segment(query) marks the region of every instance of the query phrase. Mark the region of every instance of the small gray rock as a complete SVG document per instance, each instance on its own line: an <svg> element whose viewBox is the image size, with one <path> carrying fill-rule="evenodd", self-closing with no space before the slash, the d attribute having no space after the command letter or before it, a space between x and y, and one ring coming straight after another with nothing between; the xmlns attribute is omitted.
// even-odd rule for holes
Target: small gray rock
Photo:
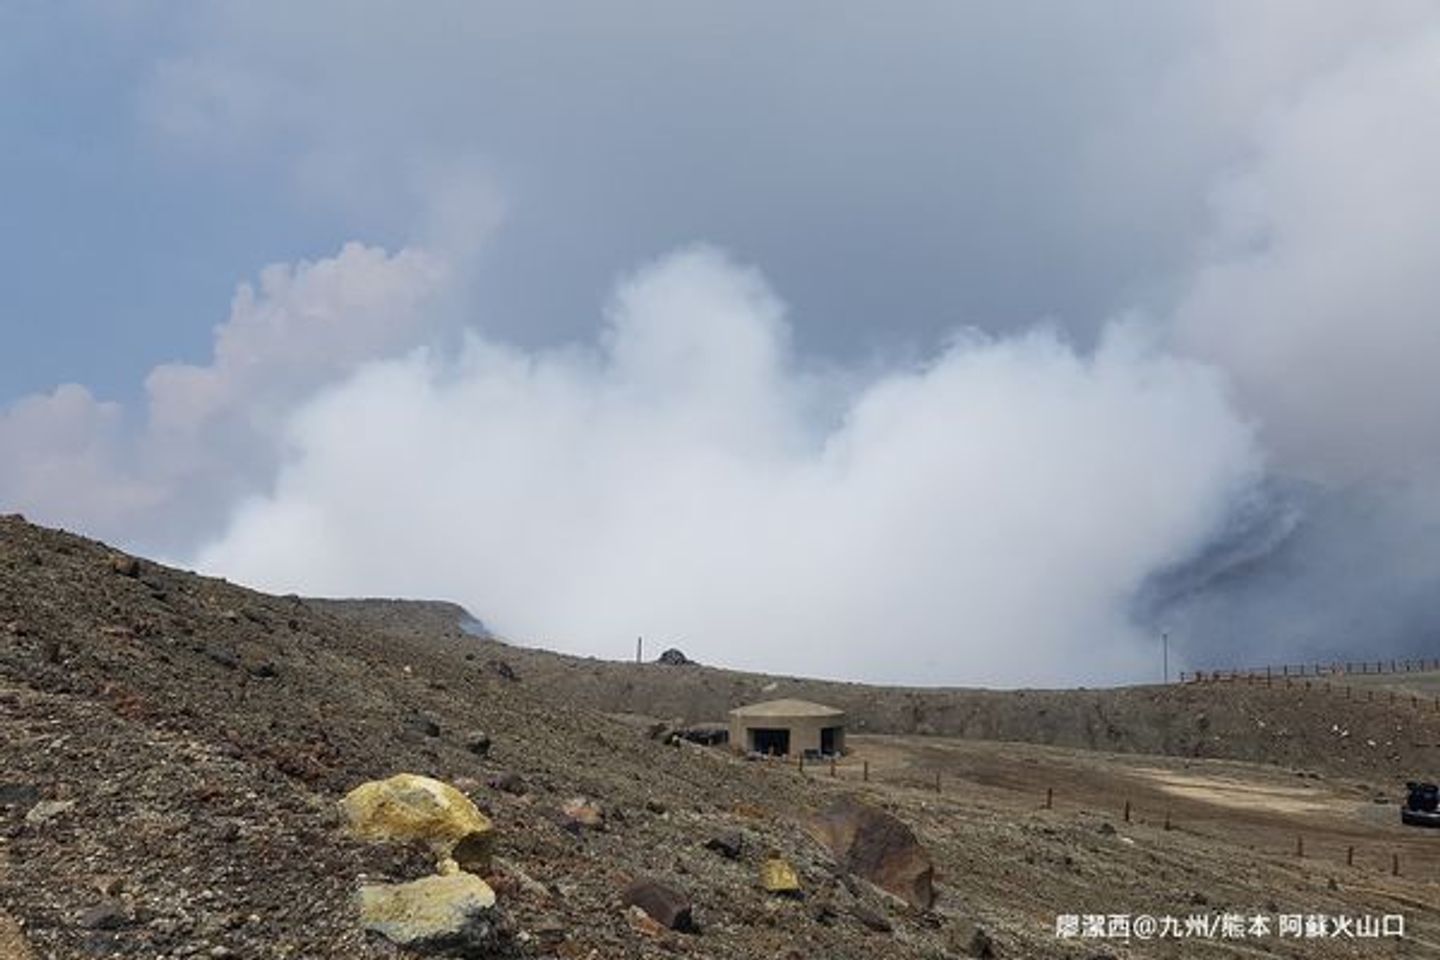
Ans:
<svg viewBox="0 0 1440 960"><path fill-rule="evenodd" d="M726 831L710 838L704 843L705 848L715 852L728 859L734 860L738 858L743 850L744 842L743 835L738 831Z"/></svg>
<svg viewBox="0 0 1440 960"><path fill-rule="evenodd" d="M649 878L640 878L631 883L624 892L622 900L625 905L638 907L654 920L667 928L683 932L692 932L696 930L691 902L685 894L657 880Z"/></svg>
<svg viewBox="0 0 1440 960"><path fill-rule="evenodd" d="M9 782L0 784L0 808L12 808L23 814L39 802L40 793L37 787L32 784L26 783Z"/></svg>
<svg viewBox="0 0 1440 960"><path fill-rule="evenodd" d="M101 930L113 930L126 926L130 921L123 907L118 903L111 901L106 901L90 907L83 911L79 918L79 924L85 928Z"/></svg>
<svg viewBox="0 0 1440 960"><path fill-rule="evenodd" d="M66 812L75 806L75 800L51 800L36 803L27 813L25 817L25 823L33 825L37 825L45 823Z"/></svg>

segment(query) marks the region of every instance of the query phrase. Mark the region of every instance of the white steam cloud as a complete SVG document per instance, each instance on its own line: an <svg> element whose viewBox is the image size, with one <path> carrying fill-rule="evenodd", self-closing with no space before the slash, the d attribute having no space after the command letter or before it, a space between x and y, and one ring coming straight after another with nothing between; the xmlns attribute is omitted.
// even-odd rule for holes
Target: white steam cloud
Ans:
<svg viewBox="0 0 1440 960"><path fill-rule="evenodd" d="M913 20L893 40L912 65L887 100L842 31L818 46L803 14L746 57L744 97L730 74L686 69L656 88L641 44L612 77L577 55L511 114L499 78L534 59L507 29L490 57L473 55L484 33L371 12L337 40L330 14L288 19L284 39L270 29L276 10L254 3L202 21L199 48L155 69L140 99L152 130L209 158L273 158L305 197L417 241L398 253L351 243L329 258L269 268L237 294L206 363L157 366L138 416L74 383L0 405L0 506L283 591L452 597L513 639L606 656L626 655L637 633L714 663L861 679L959 683L1058 683L1155 678L1154 635L1166 628L1197 667L1296 656L1424 655L1440 617L1440 270L1440 192L1440 26L1432 3L1219 5L1148 19L1150 43L1112 49L1112 20L1081 18L1046 63L1087 49L1103 79L1062 87L1016 74L1005 21L956 32ZM1111 304L1140 302L1153 323L1112 323L1083 350L1047 327L990 339L964 332L920 365L815 369L791 354L785 309L761 276L708 247L683 250L643 268L619 285L596 339L531 291L549 281L577 296L633 251L660 252L676 236L718 236L763 255L800 303L817 302L814 277L775 252L831 227L813 262L870 266L903 343L929 329L918 314L983 316L930 285L970 283L1005 314L997 329L1054 305L1084 341ZM724 152L733 128L777 144L761 178ZM806 214L848 196L877 246L831 244L850 221ZM660 152L632 148L699 101L717 108ZM669 55L714 38L679 14L649 40ZM494 260L479 256L510 200L513 186L520 241ZM543 256L534 223L562 223L571 258ZM930 42L962 34L981 39L974 58ZM1041 139L1010 141L1016 101ZM456 338L460 309L484 316L487 331ZM889 332L869 301L854 308L867 331ZM473 306L498 279L519 299ZM807 311L806 336L847 320ZM594 242L604 223L644 225ZM972 148L997 128L997 153ZM860 286L834 285L847 308Z"/></svg>
<svg viewBox="0 0 1440 960"><path fill-rule="evenodd" d="M278 461L277 443L297 405L369 360L389 356L425 340L441 328L437 303L448 276L441 258L413 248L391 254L353 242L328 259L265 267L257 285L240 284L226 320L214 329L214 354L209 364L163 364L154 368L146 381L147 415L140 424L127 423L120 404L99 401L85 387L67 383L49 394L26 397L0 410L0 501L45 522L71 524L91 534L128 542L148 551L179 555L193 550L197 538L215 532L236 499L270 480Z"/></svg>
<svg viewBox="0 0 1440 960"><path fill-rule="evenodd" d="M600 348L527 354L471 335L456 358L429 351L371 365L310 403L294 418L287 439L293 454L270 495L245 504L226 536L200 553L200 567L277 590L446 596L463 601L503 635L583 653L619 656L639 633L715 663L809 674L909 682L1031 683L1148 677L1154 670L1153 639L1138 636L1127 615L1134 593L1152 570L1188 559L1214 535L1231 505L1261 474L1250 430L1235 415L1213 370L1153 351L1135 326L1114 325L1092 355L1081 355L1046 329L1004 341L961 337L925 365L874 377L800 370L788 352L783 308L758 274L704 248L683 251L644 268L621 285L607 315Z"/></svg>

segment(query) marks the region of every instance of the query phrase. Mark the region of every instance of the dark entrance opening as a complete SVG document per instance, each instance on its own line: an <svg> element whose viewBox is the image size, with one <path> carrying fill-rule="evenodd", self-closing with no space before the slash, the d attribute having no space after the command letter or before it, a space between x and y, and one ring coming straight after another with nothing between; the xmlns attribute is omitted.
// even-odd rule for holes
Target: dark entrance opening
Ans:
<svg viewBox="0 0 1440 960"><path fill-rule="evenodd" d="M760 754L789 755L790 733L789 729L764 728L752 728L750 732L751 750Z"/></svg>
<svg viewBox="0 0 1440 960"><path fill-rule="evenodd" d="M821 751L822 755L833 755L839 753L838 744L840 729L839 727L826 727L821 729Z"/></svg>

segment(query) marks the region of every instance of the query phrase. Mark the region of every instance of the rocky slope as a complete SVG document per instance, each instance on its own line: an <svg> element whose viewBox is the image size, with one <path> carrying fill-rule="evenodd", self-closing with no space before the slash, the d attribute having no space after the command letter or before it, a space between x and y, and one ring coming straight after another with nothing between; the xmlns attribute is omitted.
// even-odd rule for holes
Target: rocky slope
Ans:
<svg viewBox="0 0 1440 960"><path fill-rule="evenodd" d="M791 815L808 807L801 784L784 777L765 777L696 749L660 747L640 730L552 699L458 654L454 658L335 617L298 598L271 597L115 554L98 544L7 518L0 521L0 902L37 956L391 957L397 949L360 929L352 900L361 879L419 877L423 855L355 842L340 828L335 802L358 782L413 770L465 786L497 825L499 853L512 869L493 877L520 949L538 956L665 956L677 951L715 957L779 956L797 944L841 957L862 927L857 920L818 925L796 904L772 904L754 883L755 857L771 848L787 852L815 891L839 885ZM651 873L667 878L692 896L701 936L637 933L619 898L629 880ZM606 818L599 829L568 830L559 808L577 795L593 799ZM746 837L746 860L729 862L702 845L712 834L729 829ZM938 935L917 921L896 955L919 955ZM492 744L484 757L471 750L479 732Z"/></svg>
<svg viewBox="0 0 1440 960"><path fill-rule="evenodd" d="M456 625L467 614L455 605L373 600L330 602L329 611L355 622L386 626L433 648L465 642L482 660L506 664L531 690L604 712L630 712L691 722L722 720L732 706L788 696L845 708L855 732L934 735L1043 744L1084 750L1232 759L1365 778L1440 776L1440 673L1298 678L1198 684L1194 683L1084 690L994 690L955 688L899 688L740 672L698 665L640 664L575 657L488 640L476 646Z"/></svg>
<svg viewBox="0 0 1440 960"><path fill-rule="evenodd" d="M501 955L578 958L898 958L1095 956L1096 944L1054 940L1054 915L1059 911L1263 909L1276 904L1327 910L1392 909L1405 898L1429 911L1434 891L1403 893L1371 877L1364 888L1337 885L1317 867L1265 861L1202 836L1137 824L1121 836L1096 812L1008 808L983 797L855 784L687 745L662 747L644 724L601 714L617 705L595 691L622 666L555 660L585 683L547 679L539 655L468 636L433 609L383 622L372 604L351 605L269 596L117 554L101 544L3 517L0 532L0 945L4 957L380 958L416 955L363 928L355 896L362 885L415 880L436 869L426 849L359 841L340 818L338 801L357 784L406 771L441 779L463 790L494 825L495 858L485 874L504 922ZM893 896L844 869L850 861L805 831L817 812L853 793L901 818L934 860L934 903L927 906ZM694 930L671 930L632 906L636 882L659 884L688 898ZM634 669L678 699L643 703L651 712L686 714L685 666ZM762 874L777 856L793 869L800 895L767 889ZM1376 956L1376 944L1337 943L1288 956ZM760 679L741 679L695 712L762 693ZM1197 956L1186 943L1146 949L1105 945L1113 956ZM1220 943L1200 951L1217 957L1248 952Z"/></svg>

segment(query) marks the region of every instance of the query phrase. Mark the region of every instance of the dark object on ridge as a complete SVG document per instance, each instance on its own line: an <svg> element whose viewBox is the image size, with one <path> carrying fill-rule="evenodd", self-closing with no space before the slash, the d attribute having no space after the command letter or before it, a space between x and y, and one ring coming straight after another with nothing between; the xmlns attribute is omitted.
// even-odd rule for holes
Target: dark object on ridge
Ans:
<svg viewBox="0 0 1440 960"><path fill-rule="evenodd" d="M111 569L116 573L129 578L135 578L139 576L140 570L140 563L135 557L120 553L114 553L110 559Z"/></svg>
<svg viewBox="0 0 1440 960"><path fill-rule="evenodd" d="M695 664L682 651L677 648L669 648L660 654L656 662L663 665L672 666L682 666Z"/></svg>
<svg viewBox="0 0 1440 960"><path fill-rule="evenodd" d="M1409 782L1407 786L1408 795L1401 809L1401 820L1405 825L1440 827L1440 787L1433 783Z"/></svg>

